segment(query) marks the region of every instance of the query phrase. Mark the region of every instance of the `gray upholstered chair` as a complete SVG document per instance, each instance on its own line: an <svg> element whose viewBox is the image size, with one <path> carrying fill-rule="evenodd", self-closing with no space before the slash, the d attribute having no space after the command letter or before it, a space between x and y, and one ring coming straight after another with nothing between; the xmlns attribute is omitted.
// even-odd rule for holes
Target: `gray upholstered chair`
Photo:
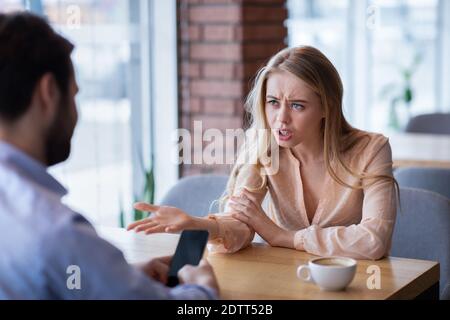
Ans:
<svg viewBox="0 0 450 320"><path fill-rule="evenodd" d="M424 114L413 117L408 123L405 130L406 132L417 133L442 134L446 134L450 135L450 113L433 113L431 114Z"/></svg>
<svg viewBox="0 0 450 320"><path fill-rule="evenodd" d="M399 168L393 173L398 182L401 187L405 187L423 189L436 192L450 199L450 169L428 168Z"/></svg>
<svg viewBox="0 0 450 320"><path fill-rule="evenodd" d="M177 207L194 216L204 216L209 213L218 211L217 200L221 197L225 189L228 178L228 176L220 175L198 175L196 176L191 176L180 179L176 185L172 187L162 200L160 205L167 205Z"/></svg>
<svg viewBox="0 0 450 320"><path fill-rule="evenodd" d="M401 188L400 195L402 209L397 212L397 218L392 241L391 256L438 261L440 264L440 295L441 299L450 299L450 200L436 193L424 190L409 188Z"/></svg>

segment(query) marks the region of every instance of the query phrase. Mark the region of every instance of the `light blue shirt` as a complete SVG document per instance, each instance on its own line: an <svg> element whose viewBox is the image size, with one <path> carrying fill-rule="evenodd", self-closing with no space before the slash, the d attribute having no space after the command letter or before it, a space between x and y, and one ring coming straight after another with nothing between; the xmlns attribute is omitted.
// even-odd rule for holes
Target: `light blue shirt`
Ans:
<svg viewBox="0 0 450 320"><path fill-rule="evenodd" d="M81 215L62 204L61 199L67 192L47 171L46 167L11 145L0 141L0 299L213 299L218 297L213 290L193 285L182 285L172 289L166 287L145 275L142 271L126 262L122 252L106 241L98 237L92 225Z"/></svg>

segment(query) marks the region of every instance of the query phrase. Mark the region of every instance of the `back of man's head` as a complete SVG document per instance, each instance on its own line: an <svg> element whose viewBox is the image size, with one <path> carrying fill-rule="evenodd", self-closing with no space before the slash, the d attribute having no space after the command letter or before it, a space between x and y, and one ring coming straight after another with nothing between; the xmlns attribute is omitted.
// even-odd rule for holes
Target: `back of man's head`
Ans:
<svg viewBox="0 0 450 320"><path fill-rule="evenodd" d="M46 21L40 17L26 12L7 14L0 14L0 120L8 122L14 122L27 112L30 105L35 87L43 75L50 73L54 76L57 85L63 96L67 94L73 71L70 56L74 47L70 42L53 31Z"/></svg>

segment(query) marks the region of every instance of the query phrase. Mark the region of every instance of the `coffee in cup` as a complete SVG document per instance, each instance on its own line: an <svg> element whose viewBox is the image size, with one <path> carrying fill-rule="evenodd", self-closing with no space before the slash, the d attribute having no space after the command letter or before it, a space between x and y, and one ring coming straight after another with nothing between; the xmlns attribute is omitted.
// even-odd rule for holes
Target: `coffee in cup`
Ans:
<svg viewBox="0 0 450 320"><path fill-rule="evenodd" d="M297 268L297 277L306 282L311 282L317 284L322 290L331 291L337 291L345 289L351 282L355 276L357 263L354 259L343 257L326 257L322 258L316 258L309 261L307 265L302 265Z"/></svg>

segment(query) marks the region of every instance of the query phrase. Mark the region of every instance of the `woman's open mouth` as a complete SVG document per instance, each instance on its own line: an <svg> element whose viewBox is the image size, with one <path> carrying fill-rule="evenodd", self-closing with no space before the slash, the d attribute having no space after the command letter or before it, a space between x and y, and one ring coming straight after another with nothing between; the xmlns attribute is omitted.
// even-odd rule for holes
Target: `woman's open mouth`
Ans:
<svg viewBox="0 0 450 320"><path fill-rule="evenodd" d="M292 131L285 129L279 129L278 131L277 129L279 140L282 141L287 141L291 139L292 137Z"/></svg>

